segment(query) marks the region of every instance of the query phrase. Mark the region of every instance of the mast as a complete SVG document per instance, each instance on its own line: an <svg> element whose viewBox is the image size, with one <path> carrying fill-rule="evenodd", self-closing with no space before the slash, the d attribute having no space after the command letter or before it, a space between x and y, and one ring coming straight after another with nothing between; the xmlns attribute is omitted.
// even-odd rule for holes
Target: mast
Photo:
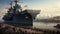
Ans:
<svg viewBox="0 0 60 34"><path fill-rule="evenodd" d="M8 13L12 13L13 11L12 3L13 3L11 0L10 7Z"/></svg>
<svg viewBox="0 0 60 34"><path fill-rule="evenodd" d="M11 6L12 9L12 0L10 4Z"/></svg>
<svg viewBox="0 0 60 34"><path fill-rule="evenodd" d="M15 7L17 4L18 0L13 1L15 2Z"/></svg>
<svg viewBox="0 0 60 34"><path fill-rule="evenodd" d="M15 6L16 10L20 9L22 11L21 5L16 4L18 3L18 0L13 1L15 2Z"/></svg>

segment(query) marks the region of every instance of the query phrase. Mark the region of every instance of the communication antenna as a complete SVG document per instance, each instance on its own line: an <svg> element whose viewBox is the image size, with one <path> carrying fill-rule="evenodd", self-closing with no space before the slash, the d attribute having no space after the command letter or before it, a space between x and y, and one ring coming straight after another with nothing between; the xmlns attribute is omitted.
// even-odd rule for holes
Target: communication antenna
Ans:
<svg viewBox="0 0 60 34"><path fill-rule="evenodd" d="M17 4L18 0L13 1L15 2L15 6Z"/></svg>
<svg viewBox="0 0 60 34"><path fill-rule="evenodd" d="M13 4L12 0L10 4L11 6L12 9L12 2Z"/></svg>

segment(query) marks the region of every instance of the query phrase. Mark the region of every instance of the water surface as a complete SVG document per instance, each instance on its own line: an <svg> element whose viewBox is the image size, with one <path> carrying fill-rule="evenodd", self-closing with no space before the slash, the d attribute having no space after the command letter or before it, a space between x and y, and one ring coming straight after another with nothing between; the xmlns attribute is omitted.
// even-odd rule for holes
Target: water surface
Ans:
<svg viewBox="0 0 60 34"><path fill-rule="evenodd" d="M60 30L60 29L54 27L55 25L60 24L60 23L52 23L40 22L34 22L33 25L33 27L44 29L56 30Z"/></svg>

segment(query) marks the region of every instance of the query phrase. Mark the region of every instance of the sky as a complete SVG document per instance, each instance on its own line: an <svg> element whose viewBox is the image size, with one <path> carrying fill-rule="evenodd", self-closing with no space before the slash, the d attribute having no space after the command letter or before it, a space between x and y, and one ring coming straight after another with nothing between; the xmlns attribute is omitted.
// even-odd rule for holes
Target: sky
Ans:
<svg viewBox="0 0 60 34"><path fill-rule="evenodd" d="M49 18L49 17L53 17L53 16L60 16L60 0L19 0L19 2L23 2L18 4L24 4L27 5L28 7L27 7L28 9L33 9L33 10L41 10L41 11L39 15L37 15L37 18ZM10 1L12 1L12 0L0 0L0 15L2 15L3 13L6 13L7 9L5 9L6 7L8 8L9 6ZM2 14L1 14L2 13Z"/></svg>

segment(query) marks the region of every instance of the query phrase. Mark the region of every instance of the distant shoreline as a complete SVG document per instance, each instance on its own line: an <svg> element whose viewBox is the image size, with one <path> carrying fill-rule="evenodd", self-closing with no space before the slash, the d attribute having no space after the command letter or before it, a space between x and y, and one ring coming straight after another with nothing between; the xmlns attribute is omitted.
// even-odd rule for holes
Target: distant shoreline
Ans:
<svg viewBox="0 0 60 34"><path fill-rule="evenodd" d="M55 21L33 21L35 22L39 22L50 23L60 23L60 22L55 22L57 21L53 22Z"/></svg>

